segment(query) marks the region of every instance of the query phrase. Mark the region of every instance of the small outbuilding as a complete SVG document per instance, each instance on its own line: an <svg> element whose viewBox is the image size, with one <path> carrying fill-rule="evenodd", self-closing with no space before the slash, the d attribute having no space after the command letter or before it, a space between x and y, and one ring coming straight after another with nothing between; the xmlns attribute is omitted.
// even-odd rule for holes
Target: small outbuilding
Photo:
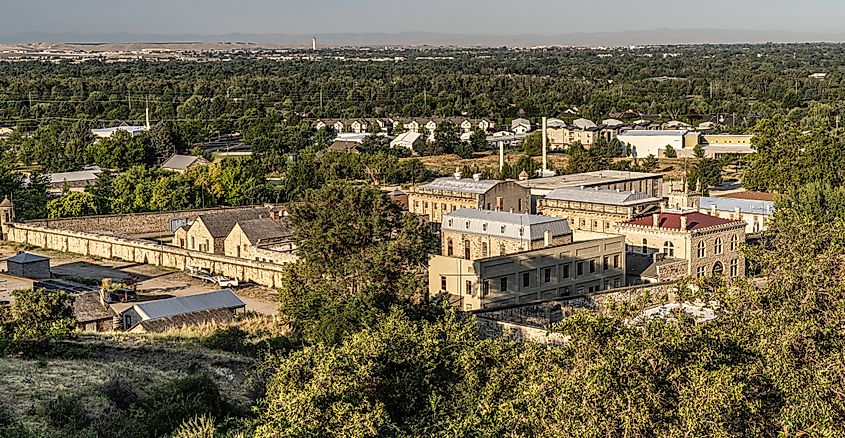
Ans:
<svg viewBox="0 0 845 438"><path fill-rule="evenodd" d="M7 266L7 273L12 276L33 279L49 279L51 276L50 263L50 259L47 257L27 252L22 252L6 260Z"/></svg>
<svg viewBox="0 0 845 438"><path fill-rule="evenodd" d="M184 155L178 155L173 155L173 156L161 165L162 169L179 173L184 173L190 168L209 164L209 161L200 156Z"/></svg>

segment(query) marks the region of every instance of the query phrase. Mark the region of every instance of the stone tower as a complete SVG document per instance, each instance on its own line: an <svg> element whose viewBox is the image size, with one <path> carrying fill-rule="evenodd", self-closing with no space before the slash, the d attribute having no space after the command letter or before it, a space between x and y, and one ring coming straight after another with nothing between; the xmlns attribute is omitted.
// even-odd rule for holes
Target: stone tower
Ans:
<svg viewBox="0 0 845 438"><path fill-rule="evenodd" d="M686 178L682 181L683 187L679 190L672 184L665 209L677 211L688 211L692 210L697 211L700 207L700 200L701 196L700 187L700 182L698 182L695 191L691 191L690 192Z"/></svg>
<svg viewBox="0 0 845 438"><path fill-rule="evenodd" d="M5 240L7 239L9 230L9 224L15 223L14 205L7 195L0 204L0 239Z"/></svg>

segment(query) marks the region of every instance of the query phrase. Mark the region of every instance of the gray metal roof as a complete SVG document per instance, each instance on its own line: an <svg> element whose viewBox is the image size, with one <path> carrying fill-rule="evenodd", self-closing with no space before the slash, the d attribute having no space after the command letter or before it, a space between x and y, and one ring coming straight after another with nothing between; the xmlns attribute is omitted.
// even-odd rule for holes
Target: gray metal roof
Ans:
<svg viewBox="0 0 845 438"><path fill-rule="evenodd" d="M665 136L682 137L688 132L685 130L626 130L617 137L629 136L636 137L644 137Z"/></svg>
<svg viewBox="0 0 845 438"><path fill-rule="evenodd" d="M245 303L230 289L224 289L222 290L183 297L178 297L155 301L137 304L133 307L143 320L162 318L188 313L206 310L224 308L231 309L244 307Z"/></svg>
<svg viewBox="0 0 845 438"><path fill-rule="evenodd" d="M95 181L102 172L101 170L98 169L94 170L85 170L69 172L50 173L50 183L54 185L56 184L86 181Z"/></svg>
<svg viewBox="0 0 845 438"><path fill-rule="evenodd" d="M7 259L7 262L19 263L22 264L50 260L48 257L42 256L37 254L26 252L21 252L16 255L11 257Z"/></svg>
<svg viewBox="0 0 845 438"><path fill-rule="evenodd" d="M486 193L502 181L494 180L475 180L471 178L463 178L459 179L446 177L436 179L430 183L420 186L419 189L432 190L436 190L482 194Z"/></svg>
<svg viewBox="0 0 845 438"><path fill-rule="evenodd" d="M713 197L700 197L700 208L709 210L714 205L718 211L734 211L737 207L743 213L766 215L770 216L774 214L774 202L768 201Z"/></svg>
<svg viewBox="0 0 845 438"><path fill-rule="evenodd" d="M201 157L189 155L174 155L161 165L162 168L168 169L172 169L185 170L197 161L201 159Z"/></svg>
<svg viewBox="0 0 845 438"><path fill-rule="evenodd" d="M571 234L571 230L566 219L535 215L513 213L498 211L471 209L463 208L445 215L440 229L458 232L465 232L518 239L534 240L543 239L546 231L551 231L553 236Z"/></svg>
<svg viewBox="0 0 845 438"><path fill-rule="evenodd" d="M607 205L626 206L640 204L646 202L660 202L660 198L650 197L645 193L634 191L625 191L605 189L589 188L574 188L571 187L555 189L546 196L547 199L590 203Z"/></svg>

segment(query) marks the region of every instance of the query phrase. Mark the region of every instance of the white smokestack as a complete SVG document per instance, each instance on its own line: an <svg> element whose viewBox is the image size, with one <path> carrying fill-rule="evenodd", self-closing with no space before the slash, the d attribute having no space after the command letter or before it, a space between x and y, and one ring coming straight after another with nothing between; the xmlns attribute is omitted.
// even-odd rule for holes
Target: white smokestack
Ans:
<svg viewBox="0 0 845 438"><path fill-rule="evenodd" d="M147 106L145 111L146 113L146 127L148 131L150 128L150 118L149 107Z"/></svg>
<svg viewBox="0 0 845 438"><path fill-rule="evenodd" d="M504 142L499 141L499 162L500 172L503 171L504 161Z"/></svg>
<svg viewBox="0 0 845 438"><path fill-rule="evenodd" d="M543 116L542 121L542 168L543 175L544 177L548 170L547 161L547 118Z"/></svg>

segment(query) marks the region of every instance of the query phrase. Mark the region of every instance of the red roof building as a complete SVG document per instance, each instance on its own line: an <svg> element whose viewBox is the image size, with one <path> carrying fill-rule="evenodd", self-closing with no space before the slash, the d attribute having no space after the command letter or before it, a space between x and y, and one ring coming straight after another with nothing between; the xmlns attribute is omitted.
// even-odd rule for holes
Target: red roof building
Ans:
<svg viewBox="0 0 845 438"><path fill-rule="evenodd" d="M626 222L623 224L651 227L655 227L655 218L657 218L657 228L692 231L723 225L738 223L745 223L740 221L725 219L697 212L681 213L675 213L665 212Z"/></svg>

